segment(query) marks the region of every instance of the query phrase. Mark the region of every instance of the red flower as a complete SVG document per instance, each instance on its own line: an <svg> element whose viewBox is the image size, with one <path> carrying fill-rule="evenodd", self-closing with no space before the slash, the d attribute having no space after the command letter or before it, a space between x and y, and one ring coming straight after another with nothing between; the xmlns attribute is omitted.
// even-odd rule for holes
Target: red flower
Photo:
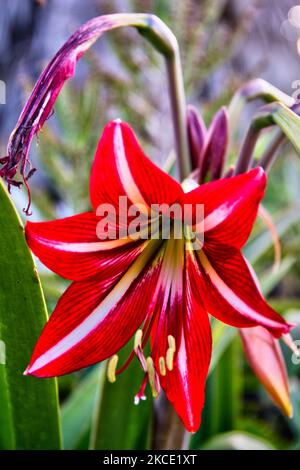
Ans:
<svg viewBox="0 0 300 470"><path fill-rule="evenodd" d="M136 333L134 350L145 372L145 378L136 399L142 398L148 378L155 397L162 387L189 431L197 431L204 400L205 383L211 356L211 333L208 313L222 321L239 328L262 325L276 338L288 332L291 326L266 303L258 289L251 271L240 250L247 240L257 214L258 206L264 194L267 176L260 167L245 174L204 184L186 194L178 183L152 163L143 153L131 129L125 124L116 121L107 125L98 145L91 175L90 190L93 211L56 221L37 223L28 222L26 228L27 241L33 251L47 267L73 282L59 301L36 346L26 373L40 377L56 376L74 371L111 357L109 376L113 381L117 359L115 354ZM195 250L187 238L151 239L120 237L122 220L117 227L110 225L109 230L117 233L117 239L99 240L99 218L96 213L100 204L111 204L118 209L120 196L126 196L130 203L146 206L144 229L150 219L148 211L153 204L191 204L194 210L195 204L204 204L204 246ZM145 358L142 350L150 337L151 357ZM171 220L171 225L175 223L175 216Z"/></svg>

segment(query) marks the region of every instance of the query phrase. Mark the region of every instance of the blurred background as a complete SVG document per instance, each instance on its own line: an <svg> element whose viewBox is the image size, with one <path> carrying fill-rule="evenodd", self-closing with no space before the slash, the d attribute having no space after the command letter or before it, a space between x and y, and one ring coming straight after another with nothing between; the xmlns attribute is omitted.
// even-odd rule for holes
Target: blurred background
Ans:
<svg viewBox="0 0 300 470"><path fill-rule="evenodd" d="M63 43L80 25L93 16L119 12L151 12L161 17L176 35L180 46L188 102L196 106L208 124L215 111L222 105L227 105L238 86L251 78L262 77L290 95L300 88L300 22L290 20L289 10L298 3L291 0L109 0L63 0L0 0L0 80L6 84L5 104L0 104L0 154L5 155L8 137L37 78L49 60ZM149 156L161 166L172 150L173 142L166 78L163 60L134 30L125 29L108 34L99 40L78 64L76 77L66 84L55 106L55 113L44 127L30 153L33 163L39 170L32 179L34 221L66 216L89 209L88 190L88 176L95 148L103 126L107 121L120 117L132 125ZM283 347L290 380L295 415L292 420L285 418L275 407L247 365L236 332L217 323L214 327L215 349L207 389L207 397L201 430L186 442L194 449L261 449L300 449L300 365L292 364L290 352ZM59 379L64 441L66 448L87 448L90 437L92 417L95 407L102 412L101 424L103 431L98 447L105 449L135 449L148 447L154 435L151 398L137 408L133 406L133 398L140 381L139 371L132 366L113 386L103 381L100 400L97 382L102 366ZM276 272L272 269L273 251L271 236L259 220L244 252L254 265L270 303L290 321L300 322L300 165L299 158L287 143L282 147L269 181L265 204L272 216L282 242L282 262ZM65 282L38 265L50 312L66 286ZM238 149L252 114L258 108L256 103L248 106L242 116L233 149ZM26 204L26 194L15 190L13 196L20 211ZM266 145L262 138L256 150L258 157ZM300 338L300 330L295 329L294 338Z"/></svg>

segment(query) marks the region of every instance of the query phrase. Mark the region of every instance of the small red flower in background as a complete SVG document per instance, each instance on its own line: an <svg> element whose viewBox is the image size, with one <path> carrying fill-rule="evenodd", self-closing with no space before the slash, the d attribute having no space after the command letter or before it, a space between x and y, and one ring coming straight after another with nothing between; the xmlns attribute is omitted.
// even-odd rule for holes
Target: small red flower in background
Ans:
<svg viewBox="0 0 300 470"><path fill-rule="evenodd" d="M44 377L63 375L112 357L109 372L113 380L116 366L116 354L136 333L134 350L146 375L136 399L142 398L148 378L154 396L158 396L161 386L189 431L196 431L200 424L201 411L203 407L205 383L211 356L211 332L208 313L230 325L240 328L262 326L278 339L292 327L266 303L259 290L253 275L240 250L247 241L257 214L259 204L263 197L266 183L266 175L260 167L241 175L204 184L186 194L178 183L152 163L143 153L131 129L125 124L116 121L107 125L99 142L91 174L90 193L93 211L56 221L36 223L28 222L26 226L27 241L32 250L48 268L73 282L60 299L37 343L26 374ZM191 249L188 240L173 238L169 240L118 238L114 240L99 240L97 233L98 218L95 212L100 204L111 204L117 208L120 196L126 196L132 204L142 204L148 207L154 204L204 204L204 246L198 250ZM142 350L150 338L151 356L146 359Z"/></svg>

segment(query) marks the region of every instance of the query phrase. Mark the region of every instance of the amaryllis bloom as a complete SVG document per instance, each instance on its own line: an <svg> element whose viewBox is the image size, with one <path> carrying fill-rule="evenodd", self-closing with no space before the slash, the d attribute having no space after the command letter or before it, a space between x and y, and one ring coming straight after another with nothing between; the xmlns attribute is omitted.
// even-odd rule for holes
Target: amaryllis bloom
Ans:
<svg viewBox="0 0 300 470"><path fill-rule="evenodd" d="M55 221L34 223L28 222L26 226L27 241L33 252L50 269L73 282L60 299L38 341L25 374L48 377L66 374L109 358L108 375L113 382L118 371L116 353L132 338L133 352L131 357L137 356L145 375L135 401L143 397L148 380L154 397L163 389L189 431L196 431L199 427L204 398L205 383L210 362L212 345L209 315L238 328L262 326L277 338L289 332L291 326L266 303L258 288L251 269L240 251L249 236L265 191L266 176L262 168L256 168L244 174L204 184L186 192L180 184L152 163L143 153L130 127L117 120L107 125L99 142L91 172L90 194L93 211ZM175 217L170 216L171 234L169 239L162 238L160 229L153 238L120 236L120 226L106 228L117 236L106 239L103 235L99 207L110 203L118 212L120 196L127 198L129 205L146 208L144 218L150 223L152 206L169 207L175 204L192 206L192 214L196 205L204 204L204 244L196 249L188 236L175 237L172 228L175 224ZM150 355L146 358L143 351L150 340ZM155 215L159 219L166 216L160 211ZM190 230L194 230L192 216ZM148 225L145 221L141 231Z"/></svg>

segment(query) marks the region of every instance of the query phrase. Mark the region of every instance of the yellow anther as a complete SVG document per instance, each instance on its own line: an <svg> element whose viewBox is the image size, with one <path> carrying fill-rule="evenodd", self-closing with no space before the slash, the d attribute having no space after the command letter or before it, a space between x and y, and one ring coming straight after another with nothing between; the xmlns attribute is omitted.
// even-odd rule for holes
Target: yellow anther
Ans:
<svg viewBox="0 0 300 470"><path fill-rule="evenodd" d="M166 355L166 361L167 369L170 371L174 370L173 369L173 362L175 350L171 348L168 348Z"/></svg>
<svg viewBox="0 0 300 470"><path fill-rule="evenodd" d="M169 349L172 349L175 353L176 349L176 343L175 339L172 335L168 335L168 339Z"/></svg>
<svg viewBox="0 0 300 470"><path fill-rule="evenodd" d="M152 394L152 395L155 399L158 395L158 394L155 383L155 370L153 360L150 356L146 359L147 365L147 367L149 382L151 388Z"/></svg>
<svg viewBox="0 0 300 470"><path fill-rule="evenodd" d="M143 334L143 331L140 329L138 329L135 335L134 342L134 349L135 351L139 348L137 347L141 347L141 343Z"/></svg>
<svg viewBox="0 0 300 470"><path fill-rule="evenodd" d="M166 375L166 370L165 359L164 357L160 357L159 360L159 367L161 375L164 376Z"/></svg>
<svg viewBox="0 0 300 470"><path fill-rule="evenodd" d="M108 362L107 371L107 377L109 382L114 383L116 380L116 371L118 360L118 355L113 355Z"/></svg>

